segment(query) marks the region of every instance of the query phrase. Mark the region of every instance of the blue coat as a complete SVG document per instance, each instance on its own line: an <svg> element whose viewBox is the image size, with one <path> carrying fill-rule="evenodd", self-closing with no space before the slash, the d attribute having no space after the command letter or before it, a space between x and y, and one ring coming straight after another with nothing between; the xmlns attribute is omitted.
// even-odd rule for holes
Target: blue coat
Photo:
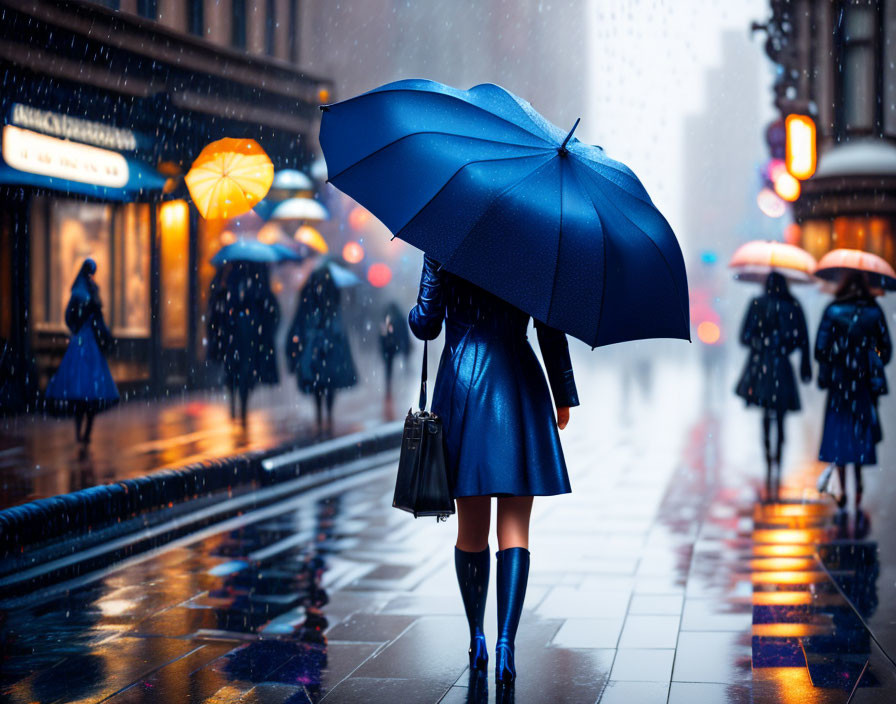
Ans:
<svg viewBox="0 0 896 704"><path fill-rule="evenodd" d="M296 374L298 389L304 393L316 394L349 388L356 384L358 377L350 346L342 319L340 293L328 269L324 267L314 271L300 292L295 316L286 341L286 356L291 370Z"/></svg>
<svg viewBox="0 0 896 704"><path fill-rule="evenodd" d="M828 389L828 395L823 437L819 454L820 460L841 465L848 463L876 464L876 444L883 438L876 404L878 397L887 392L884 367L891 359L892 347L885 316L872 297L854 297L832 302L825 311L817 335L815 353L819 366L818 382L820 387Z"/></svg>
<svg viewBox="0 0 896 704"><path fill-rule="evenodd" d="M417 305L410 311L409 324L416 337L426 340L437 338L445 321L446 339L433 392L432 411L443 419L447 458L455 497L490 495L534 496L567 493L571 491L547 383L541 368L526 338L529 315L462 279L437 269L439 265L427 256L424 263ZM536 321L535 326L556 407L579 405L565 334Z"/></svg>
<svg viewBox="0 0 896 704"><path fill-rule="evenodd" d="M809 338L804 315L799 302L788 293L785 279L779 274L773 273L767 278L766 293L753 299L746 313L741 330L740 342L751 350L735 392L749 404L782 412L799 410L801 402L789 356L798 349L801 354L801 377L808 382L811 376Z"/></svg>
<svg viewBox="0 0 896 704"><path fill-rule="evenodd" d="M89 290L74 289L66 309L65 320L72 333L68 346L59 368L49 382L45 394L50 412L66 415L84 411L95 413L119 402L119 394L102 351L111 344L112 337L104 321L98 294L94 287Z"/></svg>

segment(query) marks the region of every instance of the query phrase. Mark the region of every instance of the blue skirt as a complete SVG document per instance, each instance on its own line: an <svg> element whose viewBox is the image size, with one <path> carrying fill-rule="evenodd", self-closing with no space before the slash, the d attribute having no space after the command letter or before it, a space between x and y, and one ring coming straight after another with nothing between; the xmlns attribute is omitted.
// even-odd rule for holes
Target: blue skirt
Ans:
<svg viewBox="0 0 896 704"><path fill-rule="evenodd" d="M90 323L83 325L71 338L59 368L48 384L45 395L48 402L48 410L57 414L66 415L84 411L96 412L105 409L119 401L119 393L113 380L107 363L97 343Z"/></svg>
<svg viewBox="0 0 896 704"><path fill-rule="evenodd" d="M446 324L446 340L433 393L432 410L443 419L449 472L453 479L453 497L480 496L527 496L564 494L571 490L554 414L553 405L543 371L523 332L462 325L448 320Z"/></svg>
<svg viewBox="0 0 896 704"><path fill-rule="evenodd" d="M876 445L882 438L882 434L876 404L870 392L858 384L856 389L847 396L837 391L829 392L822 439L819 457L821 461L842 465L853 463L863 465L877 464Z"/></svg>

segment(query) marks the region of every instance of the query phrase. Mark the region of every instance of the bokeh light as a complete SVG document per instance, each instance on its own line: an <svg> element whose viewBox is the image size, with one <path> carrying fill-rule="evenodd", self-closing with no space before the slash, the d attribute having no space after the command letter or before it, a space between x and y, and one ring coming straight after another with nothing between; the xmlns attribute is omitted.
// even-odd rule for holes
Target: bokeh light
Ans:
<svg viewBox="0 0 896 704"><path fill-rule="evenodd" d="M796 201L799 197L801 190L800 181L785 170L779 173L774 181L774 189L777 195L784 200L790 202Z"/></svg>
<svg viewBox="0 0 896 704"><path fill-rule="evenodd" d="M714 345L720 340L721 332L719 325L709 320L701 322L698 326L697 331L698 339L705 344L710 345Z"/></svg>
<svg viewBox="0 0 896 704"><path fill-rule="evenodd" d="M757 197L757 204L762 213L769 217L776 218L782 217L786 211L786 205L784 201L775 194L775 192L768 188L762 188Z"/></svg>
<svg viewBox="0 0 896 704"><path fill-rule="evenodd" d="M364 229L372 218L371 212L360 206L355 206L349 213L348 220L350 228L356 231Z"/></svg>
<svg viewBox="0 0 896 704"><path fill-rule="evenodd" d="M356 241L350 241L343 246L342 256L345 261L352 264L356 264L364 260L365 252L362 246Z"/></svg>
<svg viewBox="0 0 896 704"><path fill-rule="evenodd" d="M386 264L377 262L370 266L367 273L368 282L373 286L377 288L382 288L389 284L392 278L392 271Z"/></svg>

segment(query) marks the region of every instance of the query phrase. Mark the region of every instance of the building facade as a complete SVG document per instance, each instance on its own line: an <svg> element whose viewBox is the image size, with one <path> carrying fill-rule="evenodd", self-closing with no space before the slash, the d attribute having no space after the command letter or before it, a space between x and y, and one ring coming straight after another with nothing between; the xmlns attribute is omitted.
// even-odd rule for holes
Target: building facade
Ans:
<svg viewBox="0 0 896 704"><path fill-rule="evenodd" d="M100 2L78 0L0 0L0 113L3 127L0 166L0 332L5 368L19 386L19 400L32 401L58 365L67 341L64 312L72 279L86 256L95 258L105 316L116 341L108 361L122 391L140 394L187 388L203 383L204 359L202 318L213 270L208 260L220 245L222 224L202 220L190 202L182 177L205 144L225 136L256 138L279 168L306 168L313 156L319 103L330 99L331 83L305 75L296 66L299 8L295 0L264 2L194 2L177 0ZM14 405L17 395L6 392L6 402Z"/></svg>
<svg viewBox="0 0 896 704"><path fill-rule="evenodd" d="M775 105L783 115L807 115L816 125L818 161L815 173L802 183L801 194L794 204L794 218L799 225L801 244L817 258L834 248L858 248L878 254L896 266L896 0L772 0L770 20L759 27L767 32L766 52L777 65L778 75L775 87Z"/></svg>

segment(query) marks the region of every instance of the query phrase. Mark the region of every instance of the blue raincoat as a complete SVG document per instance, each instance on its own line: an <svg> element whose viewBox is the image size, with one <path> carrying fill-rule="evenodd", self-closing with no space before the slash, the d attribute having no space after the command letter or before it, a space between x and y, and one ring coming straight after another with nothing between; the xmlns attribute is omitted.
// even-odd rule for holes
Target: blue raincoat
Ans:
<svg viewBox="0 0 896 704"><path fill-rule="evenodd" d="M819 456L820 460L840 465L855 463L862 465L876 463L876 444L883 438L877 407L878 397L887 392L884 366L890 361L892 349L888 328L884 314L872 297L857 296L832 302L825 311L817 335L815 353L819 366L818 382L820 387L828 390L823 436Z"/></svg>
<svg viewBox="0 0 896 704"><path fill-rule="evenodd" d="M443 419L449 472L453 478L453 496L506 495L524 496L564 494L571 491L548 388L541 368L526 336L529 315L468 282L438 268L437 262L425 257L418 301L408 317L411 330L419 339L430 340L438 336L445 321L446 340L433 393L432 410ZM565 334L536 321L535 326L556 407L579 405Z"/></svg>

